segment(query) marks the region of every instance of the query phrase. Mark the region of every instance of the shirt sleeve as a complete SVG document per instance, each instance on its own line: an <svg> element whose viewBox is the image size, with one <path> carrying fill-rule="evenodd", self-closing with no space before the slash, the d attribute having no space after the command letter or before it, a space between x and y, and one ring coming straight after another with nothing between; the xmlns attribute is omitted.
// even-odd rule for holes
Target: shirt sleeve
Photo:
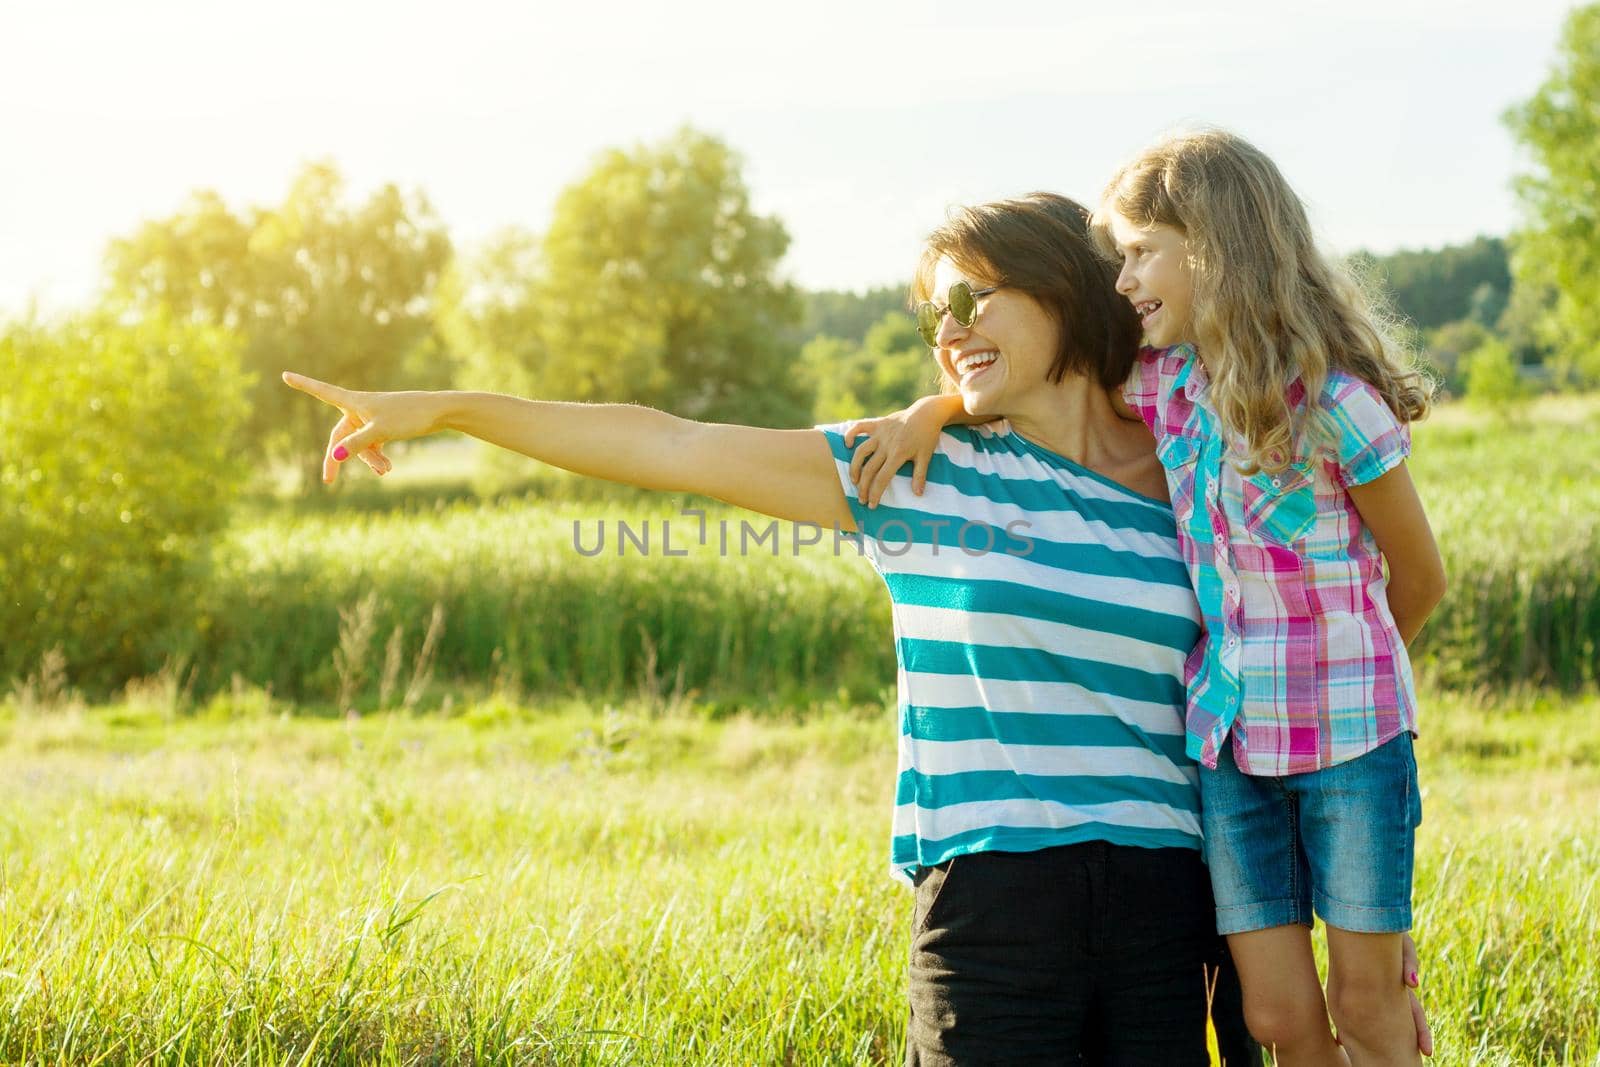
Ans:
<svg viewBox="0 0 1600 1067"><path fill-rule="evenodd" d="M961 525L960 519L930 509L928 498L915 495L910 488L910 461L892 480L875 508L869 509L860 499L850 477L849 468L855 449L867 435L857 436L855 446L847 447L842 436L850 423L816 425L828 442L842 489L859 533L844 536L855 542L880 573L886 574L904 569L912 543L937 546L951 537L948 527ZM945 451L950 439L983 432L977 426L946 429L930 465L929 478L930 486L939 481L948 461Z"/></svg>
<svg viewBox="0 0 1600 1067"><path fill-rule="evenodd" d="M1158 432L1160 393L1161 356L1164 350L1145 347L1139 351L1128 379L1122 387L1122 395L1125 402L1145 423L1154 432Z"/></svg>
<svg viewBox="0 0 1600 1067"><path fill-rule="evenodd" d="M1346 487L1365 484L1392 470L1409 456L1411 445L1409 425L1398 418L1390 409L1379 392L1367 382L1356 379L1338 389L1328 407L1331 417L1333 442L1341 483Z"/></svg>
<svg viewBox="0 0 1600 1067"><path fill-rule="evenodd" d="M871 513L859 499L857 488L850 478L849 469L855 450L869 435L858 435L853 446L847 446L844 441L844 433L850 423L822 424L813 427L824 435L833 457L836 474L858 530L867 531ZM858 539L860 534L850 534L851 539Z"/></svg>

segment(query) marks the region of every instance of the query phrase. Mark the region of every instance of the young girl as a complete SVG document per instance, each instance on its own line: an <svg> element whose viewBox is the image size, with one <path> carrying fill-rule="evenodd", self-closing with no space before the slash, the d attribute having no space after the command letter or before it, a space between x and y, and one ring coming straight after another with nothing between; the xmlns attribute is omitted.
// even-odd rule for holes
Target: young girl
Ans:
<svg viewBox="0 0 1600 1067"><path fill-rule="evenodd" d="M1443 564L1405 464L1411 422L1427 412L1430 387L1400 358L1359 289L1316 251L1303 206L1270 159L1235 135L1208 130L1163 140L1122 168L1109 184L1096 220L1097 238L1122 263L1117 287L1139 314L1147 344L1121 394L1128 412L1151 428L1178 522L1178 539L1204 616L1205 634L1187 662L1187 747L1201 763L1202 825L1219 920L1243 980L1247 1022L1284 1065L1417 1063L1418 1039L1401 973L1403 934L1410 929L1414 830L1421 817L1413 753L1417 703L1406 648L1444 592ZM875 453L854 456L863 498L873 502L907 457L916 459L912 488L920 489L932 443L944 421L968 421L958 395L921 401L885 425L857 424L880 438ZM1309 937L1313 911L1328 925L1329 978L1325 1002Z"/></svg>

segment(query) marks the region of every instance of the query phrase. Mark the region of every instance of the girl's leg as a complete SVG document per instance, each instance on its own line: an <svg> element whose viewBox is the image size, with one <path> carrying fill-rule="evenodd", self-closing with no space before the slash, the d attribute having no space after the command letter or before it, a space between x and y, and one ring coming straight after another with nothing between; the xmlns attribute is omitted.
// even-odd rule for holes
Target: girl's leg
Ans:
<svg viewBox="0 0 1600 1067"><path fill-rule="evenodd" d="M1275 1055L1277 1067L1344 1067L1350 1062L1333 1039L1307 926L1292 924L1227 936L1229 948L1242 980L1245 1019L1253 1035ZM1398 958L1392 973L1399 973Z"/></svg>
<svg viewBox="0 0 1600 1067"><path fill-rule="evenodd" d="M1242 984L1245 1021L1255 1038L1270 1049L1275 1044L1278 1065L1342 1065L1347 1063L1334 1041L1311 948L1312 878L1299 833L1299 800L1284 779L1243 775L1233 758L1231 742L1223 746L1216 769L1200 768L1205 849L1217 907L1217 928L1226 938Z"/></svg>
<svg viewBox="0 0 1600 1067"><path fill-rule="evenodd" d="M1302 836L1315 884L1314 908L1327 925L1329 949L1328 997L1336 1027L1354 1065L1418 1064L1417 1033L1402 975L1401 934L1411 927L1411 894L1415 828L1422 819L1410 735L1402 734L1359 758L1300 777L1299 788Z"/></svg>
<svg viewBox="0 0 1600 1067"><path fill-rule="evenodd" d="M1223 1067L1261 1067L1264 1062L1262 1047L1250 1033L1243 1012L1242 985L1225 938L1219 935L1214 938L1211 962L1207 970L1208 990L1211 996L1210 1017L1215 1033L1218 1054Z"/></svg>
<svg viewBox="0 0 1600 1067"><path fill-rule="evenodd" d="M1420 1064L1416 1029L1407 992L1401 977L1401 935L1352 932L1328 926L1329 962L1328 1001L1341 1040L1348 1053L1352 1067L1370 1067Z"/></svg>

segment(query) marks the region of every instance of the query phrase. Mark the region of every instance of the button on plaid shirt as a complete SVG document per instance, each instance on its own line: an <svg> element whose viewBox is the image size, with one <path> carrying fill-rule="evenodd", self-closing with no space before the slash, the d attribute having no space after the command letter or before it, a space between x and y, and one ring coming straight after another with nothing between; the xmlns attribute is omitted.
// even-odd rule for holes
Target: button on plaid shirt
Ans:
<svg viewBox="0 0 1600 1067"><path fill-rule="evenodd" d="M1244 475L1228 460L1218 417L1207 403L1207 374L1191 345L1142 350L1122 395L1155 433L1178 524L1179 542L1204 616L1205 632L1186 663L1188 753L1211 768L1231 732L1237 766L1250 775L1280 776L1316 770L1357 758L1416 725L1416 701L1410 661L1388 606L1382 556L1345 488L1369 482L1400 464L1410 452L1409 427L1391 412L1376 389L1347 373L1331 369L1322 395L1324 443L1280 472ZM1296 380L1288 398L1297 408L1304 403L1304 387Z"/></svg>

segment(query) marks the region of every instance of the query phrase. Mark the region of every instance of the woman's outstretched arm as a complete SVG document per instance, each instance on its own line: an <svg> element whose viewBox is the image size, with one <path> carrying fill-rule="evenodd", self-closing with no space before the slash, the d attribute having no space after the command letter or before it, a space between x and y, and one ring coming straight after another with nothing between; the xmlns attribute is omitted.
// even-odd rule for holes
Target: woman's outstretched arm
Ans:
<svg viewBox="0 0 1600 1067"><path fill-rule="evenodd" d="M371 392L350 390L286 371L284 382L339 409L348 432L341 436L336 428L324 459L323 480L332 482L343 460L385 443L452 429L575 473L649 489L697 493L778 518L852 531L855 527L826 437L816 430L780 430L692 421L650 408L633 405L546 402L493 393L454 391Z"/></svg>

